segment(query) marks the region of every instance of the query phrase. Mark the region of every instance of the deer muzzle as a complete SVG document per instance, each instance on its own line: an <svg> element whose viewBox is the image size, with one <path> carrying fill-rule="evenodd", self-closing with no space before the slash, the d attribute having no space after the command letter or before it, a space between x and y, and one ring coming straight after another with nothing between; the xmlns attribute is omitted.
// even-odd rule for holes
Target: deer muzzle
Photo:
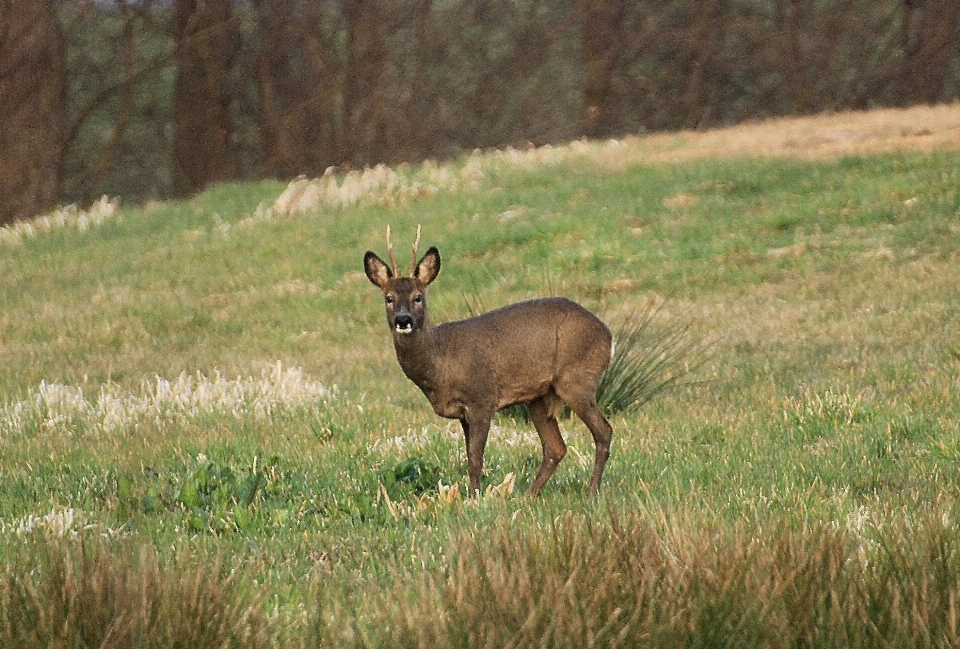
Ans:
<svg viewBox="0 0 960 649"><path fill-rule="evenodd" d="M403 334L412 334L414 321L410 315L400 314L396 316L394 323L394 327L397 332Z"/></svg>

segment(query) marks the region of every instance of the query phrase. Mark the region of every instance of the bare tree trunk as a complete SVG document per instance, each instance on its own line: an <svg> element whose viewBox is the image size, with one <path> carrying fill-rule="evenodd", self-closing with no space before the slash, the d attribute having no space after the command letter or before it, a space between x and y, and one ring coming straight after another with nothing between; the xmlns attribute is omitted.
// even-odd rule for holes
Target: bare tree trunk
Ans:
<svg viewBox="0 0 960 649"><path fill-rule="evenodd" d="M920 103L934 103L940 99L947 71L958 52L958 21L960 17L960 7L956 0L904 0L905 20L904 30L906 38L904 60L901 74L899 103L904 106Z"/></svg>
<svg viewBox="0 0 960 649"><path fill-rule="evenodd" d="M398 99L398 111L402 126L402 132L397 153L404 159L415 159L421 156L423 151L428 151L433 143L428 140L429 129L424 128L424 116L421 110L429 93L425 81L429 64L428 19L434 0L414 0L411 19L413 26L413 58L407 86L402 90Z"/></svg>
<svg viewBox="0 0 960 649"><path fill-rule="evenodd" d="M339 24L330 13L324 14L322 6L309 0L254 0L260 37L260 50L255 66L256 85L259 97L258 120L264 156L262 168L266 174L286 179L301 174L315 175L338 162L335 137L338 57L336 53L335 38L328 35L331 29L335 32Z"/></svg>
<svg viewBox="0 0 960 649"><path fill-rule="evenodd" d="M297 40L290 17L294 10L295 0L254 0L261 36L262 50L256 64L255 72L260 101L259 122L264 157L263 168L268 174L280 177L297 176L297 166L302 164L304 155L303 141L293 126L292 108L298 101L296 84L297 80L292 59Z"/></svg>
<svg viewBox="0 0 960 649"><path fill-rule="evenodd" d="M584 70L583 93L583 133L590 137L604 137L612 132L615 121L612 83L618 48L621 40L620 30L624 15L623 0L580 0L580 10L583 22L582 58Z"/></svg>
<svg viewBox="0 0 960 649"><path fill-rule="evenodd" d="M383 81L387 58L385 14L383 0L344 0L344 11L347 22L347 53L344 107L344 125L342 159L354 165L364 165L384 160L388 153L384 145L388 135L388 119L384 94Z"/></svg>
<svg viewBox="0 0 960 649"><path fill-rule="evenodd" d="M66 122L65 61L64 39L53 0L0 0L0 113L3 117L0 121L0 224L30 217L54 207L61 198L64 148L63 126Z"/></svg>
<svg viewBox="0 0 960 649"><path fill-rule="evenodd" d="M208 183L226 180L230 177L229 144L231 129L227 80L230 61L230 37L231 0L174 0L174 28L178 51L173 103L174 123L173 162L173 184L176 195L188 195L200 190Z"/></svg>
<svg viewBox="0 0 960 649"><path fill-rule="evenodd" d="M703 0L692 5L695 12L688 30L688 77L681 98L682 111L681 124L684 128L698 128L710 123L711 112L714 108L712 97L719 70L715 60L717 56L721 39L720 32L725 26L722 19L720 0Z"/></svg>

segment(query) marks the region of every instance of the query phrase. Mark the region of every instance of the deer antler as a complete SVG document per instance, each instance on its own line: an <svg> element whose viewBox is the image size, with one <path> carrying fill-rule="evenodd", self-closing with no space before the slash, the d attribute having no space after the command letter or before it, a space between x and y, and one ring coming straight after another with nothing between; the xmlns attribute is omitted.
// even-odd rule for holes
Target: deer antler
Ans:
<svg viewBox="0 0 960 649"><path fill-rule="evenodd" d="M390 226L388 223L386 230L387 249L392 270L394 277L399 276L398 266L395 259L393 251L393 246L391 238L391 231Z"/></svg>
<svg viewBox="0 0 960 649"><path fill-rule="evenodd" d="M416 267L417 261L418 250L421 239L421 227L418 223L417 230L417 234L416 239L412 247L412 258L409 269L409 275L413 276Z"/></svg>

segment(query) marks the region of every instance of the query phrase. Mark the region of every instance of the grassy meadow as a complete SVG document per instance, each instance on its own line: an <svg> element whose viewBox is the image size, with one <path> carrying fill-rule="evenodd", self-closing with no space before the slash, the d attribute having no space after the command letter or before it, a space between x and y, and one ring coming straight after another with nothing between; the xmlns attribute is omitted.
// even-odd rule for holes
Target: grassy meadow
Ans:
<svg viewBox="0 0 960 649"><path fill-rule="evenodd" d="M608 646L957 646L960 634L960 106L786 120L719 131L477 153L449 163L383 168L289 185L276 181L215 187L188 201L121 207L105 201L86 212L67 210L0 233L0 645L25 647ZM439 419L396 363L379 293L361 273L366 249L384 255L386 224L392 226L398 261L405 267L417 226L442 255L443 269L429 296L437 323L530 297L559 294L581 301L614 326L656 300L654 327L689 321L713 352L688 381L634 412L612 416L614 443L599 497L587 495L594 445L579 419L560 421L571 451L537 500L525 495L541 459L537 433L523 419L500 415L487 442L484 497L467 500L466 459L459 424Z"/></svg>

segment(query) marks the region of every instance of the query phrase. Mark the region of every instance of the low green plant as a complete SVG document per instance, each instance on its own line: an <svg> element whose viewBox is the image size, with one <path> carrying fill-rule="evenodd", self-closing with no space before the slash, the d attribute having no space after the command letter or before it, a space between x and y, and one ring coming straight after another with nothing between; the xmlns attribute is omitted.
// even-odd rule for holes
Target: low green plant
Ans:
<svg viewBox="0 0 960 649"><path fill-rule="evenodd" d="M267 480L256 467L239 475L228 465L221 465L213 460L204 463L186 479L174 496L174 503L189 513L188 525L195 531L210 529L216 531L232 526L241 531L247 531L252 527L253 519L251 508L258 491L266 486ZM278 460L272 458L269 463L276 464Z"/></svg>
<svg viewBox="0 0 960 649"><path fill-rule="evenodd" d="M412 457L402 461L393 467L380 470L377 474L379 483L386 489L391 496L398 497L404 491L411 491L418 496L431 491L436 491L441 480L441 472L440 467L419 457Z"/></svg>

